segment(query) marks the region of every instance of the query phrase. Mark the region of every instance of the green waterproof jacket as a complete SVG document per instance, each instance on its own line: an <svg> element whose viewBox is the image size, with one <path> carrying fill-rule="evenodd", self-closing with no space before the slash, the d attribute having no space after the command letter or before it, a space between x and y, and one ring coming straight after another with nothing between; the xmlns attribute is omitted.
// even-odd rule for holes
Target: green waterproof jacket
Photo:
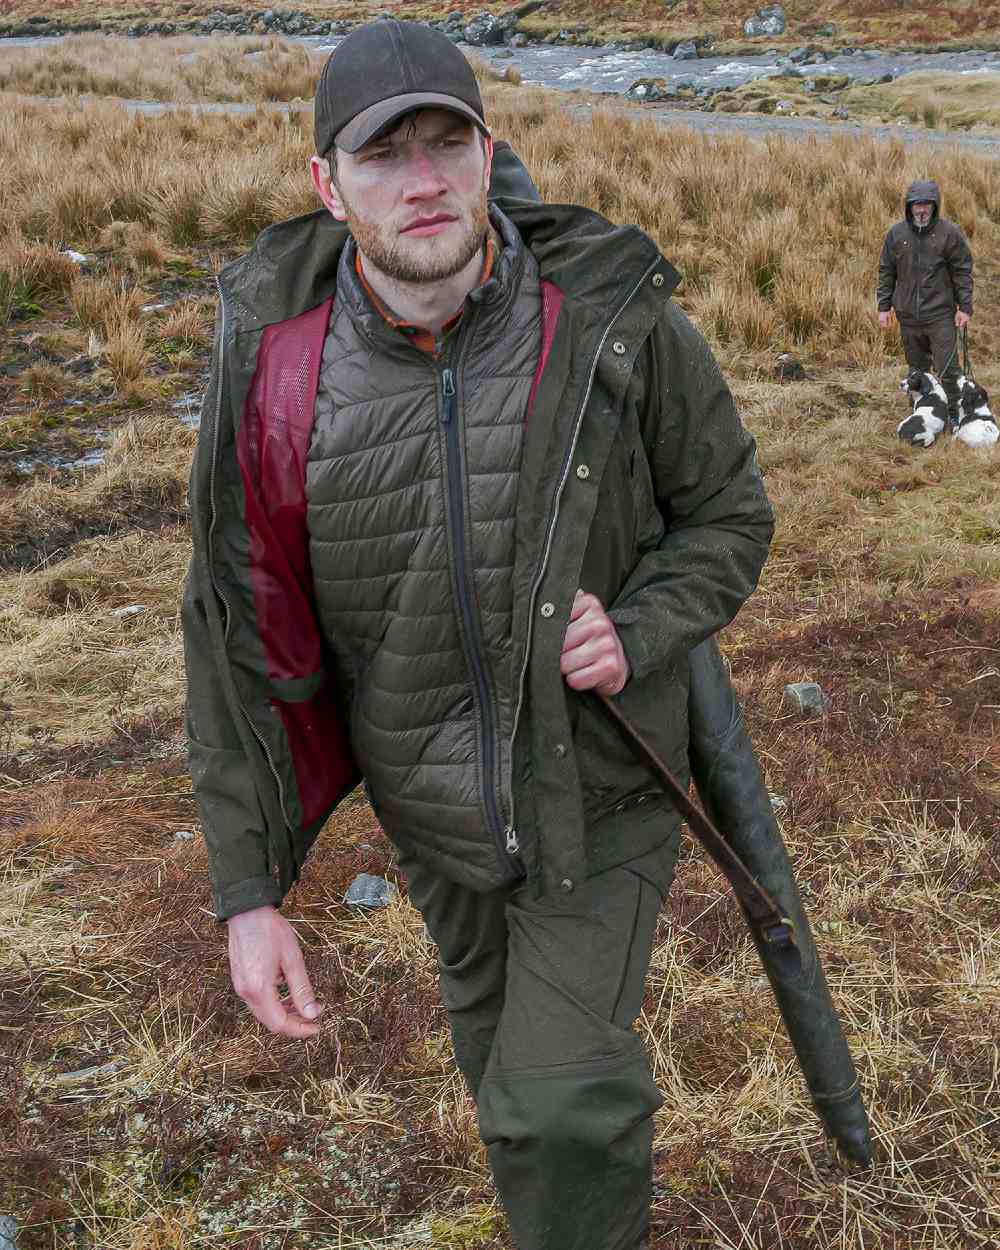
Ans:
<svg viewBox="0 0 1000 1250"><path fill-rule="evenodd" d="M519 701L512 747L512 800L523 865L537 890L572 889L576 881L653 848L677 825L651 777L647 787L630 781L602 821L585 818L581 778L594 758L634 762L594 699L567 691L558 663L574 595L580 586L602 598L616 624L633 674L617 701L679 776L687 777L688 651L729 622L756 585L774 525L749 437L708 347L670 297L678 277L647 236L578 207L537 204L503 195L523 172L511 154L500 152L494 172L494 195L537 261L544 294L542 341L531 416L524 433L517 508L512 649ZM330 811L361 780L352 757L347 719L330 676L330 657L313 612L303 483L322 351L347 231L324 210L271 227L220 275L215 351L191 481L193 553L183 604L191 771L209 853L214 902L219 919L283 899ZM509 880L511 863L479 856L474 871L457 855L431 845L417 849L442 874L485 890Z"/></svg>

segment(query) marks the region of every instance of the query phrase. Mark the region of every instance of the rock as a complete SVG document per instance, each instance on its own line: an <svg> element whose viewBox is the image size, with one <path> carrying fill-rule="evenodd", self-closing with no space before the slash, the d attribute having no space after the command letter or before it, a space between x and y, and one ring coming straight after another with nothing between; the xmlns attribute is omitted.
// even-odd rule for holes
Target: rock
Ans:
<svg viewBox="0 0 1000 1250"><path fill-rule="evenodd" d="M513 57L513 52L508 48L504 48L493 55L495 60L509 59Z"/></svg>
<svg viewBox="0 0 1000 1250"><path fill-rule="evenodd" d="M466 42L474 46L484 47L501 45L506 42L509 31L508 26L499 18L483 10L464 26L464 37Z"/></svg>
<svg viewBox="0 0 1000 1250"><path fill-rule="evenodd" d="M824 91L839 91L844 89L850 85L850 77L847 75L815 75L811 80L815 90Z"/></svg>
<svg viewBox="0 0 1000 1250"><path fill-rule="evenodd" d="M362 872L352 882L345 895L344 905L369 909L378 909L388 907L397 893L397 887L382 877Z"/></svg>
<svg viewBox="0 0 1000 1250"><path fill-rule="evenodd" d="M528 46L529 41L527 36L523 33L517 32L510 39L509 44L511 48L522 48Z"/></svg>
<svg viewBox="0 0 1000 1250"><path fill-rule="evenodd" d="M84 267L90 263L92 259L84 254L68 249L67 249L62 253L75 264L80 267Z"/></svg>
<svg viewBox="0 0 1000 1250"><path fill-rule="evenodd" d="M773 371L776 378L782 381L798 381L807 379L806 371L800 361L789 353L783 353L778 356Z"/></svg>
<svg viewBox="0 0 1000 1250"><path fill-rule="evenodd" d="M834 109L832 113L832 117L841 120L849 120L849 111L845 106L841 105Z"/></svg>
<svg viewBox="0 0 1000 1250"><path fill-rule="evenodd" d="M15 1217L11 1216L4 1216L0 1218L0 1250L16 1250L15 1242L17 1225Z"/></svg>
<svg viewBox="0 0 1000 1250"><path fill-rule="evenodd" d="M785 33L787 24L783 7L779 5L770 5L759 9L754 16L746 20L743 27L744 35L748 37L777 36Z"/></svg>
<svg viewBox="0 0 1000 1250"><path fill-rule="evenodd" d="M96 366L93 358L87 355L83 355L72 358L63 364L64 370L75 376L88 376L93 373Z"/></svg>
<svg viewBox="0 0 1000 1250"><path fill-rule="evenodd" d="M803 90L808 93L814 93L817 89L815 81L811 78L805 78L803 82Z"/></svg>
<svg viewBox="0 0 1000 1250"><path fill-rule="evenodd" d="M195 839L195 835L193 831L187 830L177 830L173 836L174 840L179 841L191 841Z"/></svg>
<svg viewBox="0 0 1000 1250"><path fill-rule="evenodd" d="M148 610L145 604L132 604L112 610L111 616L118 618L125 618L138 615Z"/></svg>
<svg viewBox="0 0 1000 1250"><path fill-rule="evenodd" d="M775 106L775 113L786 113L790 114L794 113L794 106L792 101L784 99L778 100Z"/></svg>
<svg viewBox="0 0 1000 1250"><path fill-rule="evenodd" d="M673 79L671 84L676 91L689 90L693 89L695 85L695 79L693 75L682 75Z"/></svg>
<svg viewBox="0 0 1000 1250"><path fill-rule="evenodd" d="M809 47L798 47L791 50L788 55L788 59L795 64L800 64L806 61L811 53Z"/></svg>
<svg viewBox="0 0 1000 1250"><path fill-rule="evenodd" d="M815 714L822 714L826 709L828 701L820 685L813 682L790 683L784 687L784 694L785 700L793 704L798 710L811 712Z"/></svg>
<svg viewBox="0 0 1000 1250"><path fill-rule="evenodd" d="M626 93L627 98L644 102L656 101L670 98L676 94L675 85L668 80L661 78L645 78L636 81L629 88Z"/></svg>
<svg viewBox="0 0 1000 1250"><path fill-rule="evenodd" d="M501 20L506 24L512 25L521 19L532 14L545 6L547 0L526 0L507 13L501 16Z"/></svg>
<svg viewBox="0 0 1000 1250"><path fill-rule="evenodd" d="M698 58L698 51L696 45L692 40L687 42L679 43L674 50L673 55L674 59L680 61L689 60Z"/></svg>
<svg viewBox="0 0 1000 1250"><path fill-rule="evenodd" d="M771 793L770 798L772 809L776 811L783 809L787 806L787 801L784 797Z"/></svg>

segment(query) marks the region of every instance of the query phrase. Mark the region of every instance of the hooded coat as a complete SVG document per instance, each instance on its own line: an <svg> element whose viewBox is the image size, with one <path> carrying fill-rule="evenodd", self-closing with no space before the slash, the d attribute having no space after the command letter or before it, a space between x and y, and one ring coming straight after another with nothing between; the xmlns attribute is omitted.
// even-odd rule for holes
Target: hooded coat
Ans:
<svg viewBox="0 0 1000 1250"><path fill-rule="evenodd" d="M879 263L878 312L893 310L901 323L925 324L954 317L956 308L972 316L973 306L973 259L966 238L958 225L940 216L940 190L934 181L914 181L907 190L904 207L905 220L892 226L885 238ZM928 226L919 227L914 220L911 206L918 202L932 202L933 211Z"/></svg>

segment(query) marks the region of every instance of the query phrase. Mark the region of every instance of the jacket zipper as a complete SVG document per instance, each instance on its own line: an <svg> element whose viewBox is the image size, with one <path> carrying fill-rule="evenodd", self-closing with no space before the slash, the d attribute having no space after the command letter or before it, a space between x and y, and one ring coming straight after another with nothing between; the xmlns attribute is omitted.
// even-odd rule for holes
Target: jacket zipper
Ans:
<svg viewBox="0 0 1000 1250"><path fill-rule="evenodd" d="M216 277L216 287L219 295L221 315L217 366L218 378L215 411L210 479L210 504L211 518L208 537L208 568L210 580L214 591L225 609L224 640L228 641L232 616L231 608L215 577L212 555L214 534L217 522L217 512L215 496L215 485L220 433L220 421L222 405L223 350L226 320L226 307L224 294L220 281ZM275 764L271 751L236 692L238 706L247 724L261 748L277 786L280 810L288 828L293 828L287 812L284 786Z"/></svg>
<svg viewBox="0 0 1000 1250"><path fill-rule="evenodd" d="M517 690L517 698L512 726L510 756L512 760L523 700L525 678L529 661L537 595L546 572L551 551L563 493L569 475L585 412L591 393L600 355L614 325L628 307L659 262L658 259L650 264L624 301L615 316L607 325L595 351L588 374L587 386L576 417L572 438L563 462L560 479L549 520L544 551L529 597L527 637ZM512 778L507 777L507 787L511 820L515 819Z"/></svg>
<svg viewBox="0 0 1000 1250"><path fill-rule="evenodd" d="M466 644L466 653L480 709L480 741L483 770L483 795L489 824L502 856L517 854L519 846L514 828L505 824L500 811L495 786L497 743L492 710L493 706L489 680L482 657L481 633L477 614L474 608L466 546L467 540L458 424L456 420L456 388L454 371L449 366L441 372L442 388L441 422L445 433L448 484L447 507L450 515L456 573L458 603Z"/></svg>

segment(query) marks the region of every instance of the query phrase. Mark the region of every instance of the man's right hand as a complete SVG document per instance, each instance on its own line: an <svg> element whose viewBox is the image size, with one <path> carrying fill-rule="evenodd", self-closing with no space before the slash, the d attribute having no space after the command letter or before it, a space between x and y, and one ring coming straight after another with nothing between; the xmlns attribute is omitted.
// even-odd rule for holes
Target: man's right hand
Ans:
<svg viewBox="0 0 1000 1250"><path fill-rule="evenodd" d="M316 1001L297 938L290 924L274 907L264 906L232 917L228 920L230 969L234 990L250 1009L256 1018L272 1032L299 1039L315 1036L319 1031L319 1025L314 1023L324 1006ZM278 996L277 987L283 981L289 988L290 1002L284 1001Z"/></svg>
<svg viewBox="0 0 1000 1250"><path fill-rule="evenodd" d="M879 324L882 329L886 329L890 326L893 314L890 309L889 311L879 311L878 316Z"/></svg>

